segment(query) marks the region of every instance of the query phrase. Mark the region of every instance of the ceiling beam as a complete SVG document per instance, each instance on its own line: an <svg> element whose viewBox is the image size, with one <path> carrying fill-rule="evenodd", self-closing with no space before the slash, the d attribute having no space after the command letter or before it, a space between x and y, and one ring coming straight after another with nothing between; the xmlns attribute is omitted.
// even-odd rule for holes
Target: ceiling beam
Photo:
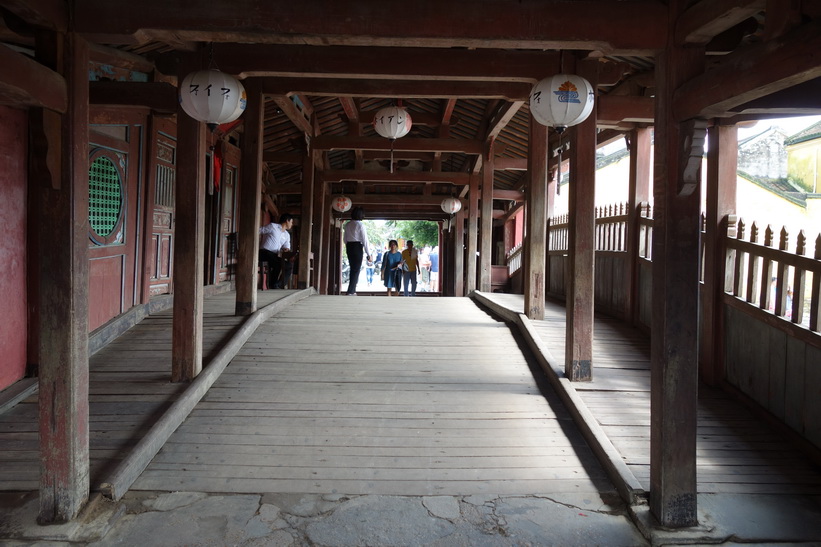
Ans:
<svg viewBox="0 0 821 547"><path fill-rule="evenodd" d="M666 45L667 7L657 0L612 1L608 0L549 0L517 2L514 10L508 0L485 0L479 4L471 0L416 0L410 10L407 3L378 0L359 0L355 2L328 2L312 0L285 3L266 0L212 0L192 11L188 0L145 0L123 3L106 0L86 0L76 3L74 14L75 31L91 36L102 31L110 43L132 43L135 38L160 40L169 39L197 42L252 42L256 43L367 46L389 46L533 49L575 49L600 51L609 54L649 53Z"/></svg>
<svg viewBox="0 0 821 547"><path fill-rule="evenodd" d="M131 82L109 81L91 81L89 85L89 103L97 105L139 106L150 108L155 111L170 114L176 113L179 103L177 87L164 82Z"/></svg>
<svg viewBox="0 0 821 547"><path fill-rule="evenodd" d="M342 95L356 97L413 98L450 98L467 99L471 98L482 99L527 100L532 87L530 83L518 82L429 81L407 81L351 79L262 77L263 93L267 95L288 95L292 93L304 93L311 95L337 97Z"/></svg>
<svg viewBox="0 0 821 547"><path fill-rule="evenodd" d="M3 69L0 73L0 104L18 107L42 107L60 113L65 113L68 103L66 82L61 75L23 54L15 51L0 43L0 65Z"/></svg>
<svg viewBox="0 0 821 547"><path fill-rule="evenodd" d="M513 102L503 103L494 113L488 124L484 140L490 141L496 138L520 109L523 105L525 101L515 101Z"/></svg>
<svg viewBox="0 0 821 547"><path fill-rule="evenodd" d="M605 95L598 98L596 102L597 125L603 126L616 125L626 121L653 124L655 112L655 99L651 97L616 95Z"/></svg>
<svg viewBox="0 0 821 547"><path fill-rule="evenodd" d="M510 170L527 171L527 158L522 158L500 157L498 156L494 158L494 170Z"/></svg>
<svg viewBox="0 0 821 547"><path fill-rule="evenodd" d="M429 183L433 182L440 183L451 183L455 185L469 185L470 176L466 173L452 172L429 172L407 171L396 171L392 173L385 171L355 170L326 170L319 174L323 181L328 182L353 181L376 182L400 182Z"/></svg>
<svg viewBox="0 0 821 547"><path fill-rule="evenodd" d="M311 123L289 98L282 96L274 96L273 100L282 111L294 124L301 131L311 136L314 136L314 129Z"/></svg>
<svg viewBox="0 0 821 547"><path fill-rule="evenodd" d="M482 153L483 142L478 140L439 138L410 138L406 137L392 141L387 139L371 137L351 137L319 136L312 141L315 150L389 150L421 152L458 152L478 155Z"/></svg>
<svg viewBox="0 0 821 547"><path fill-rule="evenodd" d="M302 165L306 154L299 152L263 151L263 162L274 163L281 163Z"/></svg>
<svg viewBox="0 0 821 547"><path fill-rule="evenodd" d="M816 21L805 25L786 35L768 42L760 43L727 55L714 67L684 84L674 94L673 112L677 120L682 121L698 117L708 118L732 115L732 109L740 105L816 78L821 77L821 64L818 59L818 52L821 48L821 22Z"/></svg>
<svg viewBox="0 0 821 547"><path fill-rule="evenodd" d="M675 31L677 43L705 45L718 35L739 23L765 9L767 0L702 0L686 10L678 19Z"/></svg>
<svg viewBox="0 0 821 547"><path fill-rule="evenodd" d="M790 115L821 115L821 102L819 98L821 94L821 78L817 78L743 104L733 108L733 112L743 115L749 114Z"/></svg>
<svg viewBox="0 0 821 547"><path fill-rule="evenodd" d="M0 6L13 14L27 23L36 27L50 30L65 31L69 20L68 13L68 2L57 0L1 0Z"/></svg>
<svg viewBox="0 0 821 547"><path fill-rule="evenodd" d="M516 190L511 190L493 189L493 199L504 200L508 200L518 202L523 202L525 199L524 192Z"/></svg>

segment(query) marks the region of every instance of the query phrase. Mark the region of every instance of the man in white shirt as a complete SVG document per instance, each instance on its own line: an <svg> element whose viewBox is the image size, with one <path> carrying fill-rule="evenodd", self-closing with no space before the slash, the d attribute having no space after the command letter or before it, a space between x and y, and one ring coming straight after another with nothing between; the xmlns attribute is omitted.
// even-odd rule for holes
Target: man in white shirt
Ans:
<svg viewBox="0 0 821 547"><path fill-rule="evenodd" d="M371 255L367 234L364 226L362 222L364 218L364 209L361 207L355 207L352 211L352 220L347 223L344 229L344 241L350 267L349 282L346 294L356 296L356 288L364 256L370 257Z"/></svg>
<svg viewBox="0 0 821 547"><path fill-rule="evenodd" d="M280 216L279 223L271 223L258 229L261 239L258 259L268 263L267 289L282 288L283 285L279 283L280 274L283 273L283 282L289 282L293 266L290 261L283 259L282 253L290 251L290 235L288 231L293 225L293 216L286 213Z"/></svg>

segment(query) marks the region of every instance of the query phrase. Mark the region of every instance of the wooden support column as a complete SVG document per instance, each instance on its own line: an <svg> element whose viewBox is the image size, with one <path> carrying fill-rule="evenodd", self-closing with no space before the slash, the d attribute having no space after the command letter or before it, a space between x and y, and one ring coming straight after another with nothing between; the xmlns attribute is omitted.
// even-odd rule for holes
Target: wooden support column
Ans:
<svg viewBox="0 0 821 547"><path fill-rule="evenodd" d="M538 123L531 115L530 120L528 162L528 184L525 192L526 232L524 243L524 313L530 319L543 320L545 311L545 259L546 255L547 169L547 127Z"/></svg>
<svg viewBox="0 0 821 547"><path fill-rule="evenodd" d="M244 115L244 138L241 161L241 179L239 201L239 225L237 237L238 251L236 285L236 298L235 315L245 316L254 313L257 309L257 289L259 234L263 169L262 154L263 132L264 100L258 80L251 78L245 82L247 97L246 109Z"/></svg>
<svg viewBox="0 0 821 547"><path fill-rule="evenodd" d="M320 249L320 264L317 291L324 295L330 294L329 289L329 279L330 265L332 261L332 256L331 249L333 245L332 234L333 219L331 212L331 197L327 187L324 192L323 201L325 214L322 221L322 241L324 242Z"/></svg>
<svg viewBox="0 0 821 547"><path fill-rule="evenodd" d="M566 310L567 316L565 362L565 374L572 381L592 382L595 278L595 204L596 108L587 119L573 128L570 161L568 244L568 262L566 286ZM596 62L579 63L579 74L587 79L595 90L598 82Z"/></svg>
<svg viewBox="0 0 821 547"><path fill-rule="evenodd" d="M489 141L483 164L482 177L481 212L481 235L480 239L481 247L480 251L479 290L485 292L491 292L492 257L493 199L494 163L493 144Z"/></svg>
<svg viewBox="0 0 821 547"><path fill-rule="evenodd" d="M464 271L464 265L465 247L464 243L465 229L465 211L462 209L454 215L453 240L453 248L451 254L453 258L453 278L454 296L465 296Z"/></svg>
<svg viewBox="0 0 821 547"><path fill-rule="evenodd" d="M174 262L174 280L173 325L172 332L172 382L191 382L202 370L202 343L204 260L204 216L205 178L204 173L206 126L185 113L180 104L177 115L178 145L178 161L175 192ZM184 64L183 68L197 69L196 64ZM185 69L180 75L180 81L190 71Z"/></svg>
<svg viewBox="0 0 821 547"><path fill-rule="evenodd" d="M476 255L478 248L478 227L479 205L479 179L477 175L472 175L470 179L469 190L469 198L467 251L465 257L466 262L465 267L465 294L468 295L476 289L477 271L477 259Z"/></svg>
<svg viewBox="0 0 821 547"><path fill-rule="evenodd" d="M700 185L698 181L702 151L696 149L697 133L694 124L677 124L672 107L673 92L685 82L703 71L704 51L701 47L679 47L672 43L657 55L656 80L654 199L652 326L651 355L651 408L650 509L661 524L670 527L689 527L697 524L696 446L698 369L699 235ZM670 37L674 35L676 15L683 10L684 0L670 1Z"/></svg>
<svg viewBox="0 0 821 547"><path fill-rule="evenodd" d="M313 284L308 279L309 285L314 286L318 292L320 289L320 284L323 244L323 228L330 214L330 207L324 208L325 203L326 185L320 181L314 181L314 188L313 204L314 208L314 219L312 231L312 248L314 256L313 265Z"/></svg>
<svg viewBox="0 0 821 547"><path fill-rule="evenodd" d="M639 224L640 212L639 207L641 203L649 201L650 193L651 129L647 128L638 128L630 132L629 137L630 169L629 174L628 217L626 247L627 255L626 259L625 292L625 298L628 308L626 312L631 323L635 325L638 323L640 306L639 277L640 270L639 263L639 241L640 235Z"/></svg>
<svg viewBox="0 0 821 547"><path fill-rule="evenodd" d="M699 346L701 378L710 385L716 385L724 376L723 342L724 322L722 299L725 287L726 253L725 239L727 226L725 221L727 216L736 213L738 138L737 126L714 125L709 131L708 143L706 205L706 236L704 254L704 283L701 303L701 336Z"/></svg>
<svg viewBox="0 0 821 547"><path fill-rule="evenodd" d="M33 109L31 113L32 125L32 154L39 148L42 153L33 156L31 173L39 195L39 247L45 255L40 259L39 280L40 353L39 374L40 506L38 521L42 524L65 522L74 518L88 499L89 490L88 313L88 229L88 74L89 52L87 43L77 34L43 33L37 36L37 58L65 77L68 99L67 111L62 116L47 110ZM52 157L57 160L52 163L46 159Z"/></svg>
<svg viewBox="0 0 821 547"><path fill-rule="evenodd" d="M312 246L313 207L315 176L313 143L308 144L308 150L303 162L302 193L302 200L300 222L299 272L298 289L307 289L310 285L310 253Z"/></svg>

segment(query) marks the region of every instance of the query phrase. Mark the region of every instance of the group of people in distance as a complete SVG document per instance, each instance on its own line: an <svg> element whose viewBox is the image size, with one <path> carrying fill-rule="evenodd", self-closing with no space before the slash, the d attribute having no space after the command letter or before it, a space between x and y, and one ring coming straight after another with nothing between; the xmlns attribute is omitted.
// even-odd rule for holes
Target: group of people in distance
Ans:
<svg viewBox="0 0 821 547"><path fill-rule="evenodd" d="M404 285L404 296L415 296L417 288L417 276L424 270L427 274L431 265L431 258L425 258L427 264L420 264L420 256L411 239L406 242L406 249L400 252L398 241L391 239L388 245L388 250L381 256L381 277L386 288L388 296L398 295L400 287ZM346 294L355 296L363 257L366 261L366 272L368 285L372 283L373 268L378 261L371 251L365 228L362 222L364 218L364 210L360 207L355 207L352 211L352 220L345 225L344 232L344 240L350 268L349 282ZM438 274L438 254L436 260L436 271Z"/></svg>
<svg viewBox="0 0 821 547"><path fill-rule="evenodd" d="M400 252L398 241L390 240L388 250L383 254L381 264L381 276L389 296L398 295L400 287L404 284L404 296L416 296L418 274L423 273L423 283L430 282L433 287L439 282L433 275L438 275L438 253L424 254L421 258L411 239L406 242L406 249ZM260 238L259 261L268 263L267 288L288 288L293 270L294 257L291 252L290 230L293 224L293 216L287 213L280 216L278 223L272 222L259 228ZM367 260L368 272L368 284L372 283L375 257L371 250L363 221L365 216L363 207L355 207L352 211L352 220L345 225L343 238L350 267L350 276L346 294L355 296L363 260Z"/></svg>

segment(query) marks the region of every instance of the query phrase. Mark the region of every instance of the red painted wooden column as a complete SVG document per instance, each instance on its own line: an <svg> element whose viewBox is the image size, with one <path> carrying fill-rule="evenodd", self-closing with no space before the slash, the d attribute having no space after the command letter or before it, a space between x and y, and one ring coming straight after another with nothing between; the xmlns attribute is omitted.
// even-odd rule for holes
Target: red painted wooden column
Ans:
<svg viewBox="0 0 821 547"><path fill-rule="evenodd" d="M49 144L62 157L56 163L36 172L40 203L39 247L45 255L40 259L39 281L40 350L39 377L40 501L39 523L67 522L75 517L88 499L89 490L88 313L88 171L88 74L89 52L87 43L77 34L43 33L37 37L37 55L39 60L62 74L66 81L68 101L66 112L61 116L49 111L32 109L32 120ZM36 157L34 161L45 165L46 157Z"/></svg>
<svg viewBox="0 0 821 547"><path fill-rule="evenodd" d="M237 238L238 249L237 262L235 315L245 316L254 313L257 309L257 291L259 232L261 209L261 186L263 174L262 151L263 133L264 100L258 80L251 78L245 82L247 98L246 109L244 113L244 135L241 162L241 180L239 198L239 224Z"/></svg>
<svg viewBox="0 0 821 547"><path fill-rule="evenodd" d="M313 270L313 283L308 279L309 286L313 286L318 292L320 289L320 284L322 261L322 253L325 242L323 239L323 228L328 219L331 209L325 206L327 190L326 184L320 180L315 180L314 185L314 189L313 204L314 210L312 232L312 251L314 256L312 268Z"/></svg>
<svg viewBox="0 0 821 547"><path fill-rule="evenodd" d="M569 203L567 277L566 282L566 312L567 316L565 362L565 374L572 381L592 381L595 278L595 199L596 111L595 107L589 117L571 130ZM595 90L597 85L597 63L585 62L578 64L579 75L585 77Z"/></svg>
<svg viewBox="0 0 821 547"><path fill-rule="evenodd" d="M479 180L478 175L471 175L469 187L469 203L467 236L467 251L465 255L465 294L469 294L476 289L477 269L478 229L479 203Z"/></svg>
<svg viewBox="0 0 821 547"><path fill-rule="evenodd" d="M547 206L547 127L539 124L531 114L528 145L528 184L525 192L526 236L524 240L523 262L524 312L529 319L543 320L545 311L545 274Z"/></svg>
<svg viewBox="0 0 821 547"><path fill-rule="evenodd" d="M493 200L494 164L493 143L486 143L487 149L483 163L482 176L481 203L480 253L479 290L485 292L491 292L492 258Z"/></svg>
<svg viewBox="0 0 821 547"><path fill-rule="evenodd" d="M323 203L324 209L326 213L322 221L322 239L323 243L320 249L321 258L317 289L319 293L324 295L331 294L329 290L329 279L330 265L332 262L332 255L331 251L333 244L332 234L333 224L333 220L331 210L331 195L326 188Z"/></svg>
<svg viewBox="0 0 821 547"><path fill-rule="evenodd" d="M625 298L628 308L628 317L634 325L638 323L640 306L639 305L639 241L640 235L639 224L640 212L639 208L641 203L649 201L651 183L650 178L651 168L651 128L637 128L629 133L630 155L628 204L628 217L626 246L627 256L625 282Z"/></svg>
<svg viewBox="0 0 821 547"><path fill-rule="evenodd" d="M313 146L309 142L307 152L303 161L302 192L302 197L300 223L299 272L298 289L307 289L310 285L310 253L312 245L313 208L315 179L314 156Z"/></svg>
<svg viewBox="0 0 821 547"><path fill-rule="evenodd" d="M701 377L707 384L714 385L724 378L723 340L724 326L724 317L722 299L724 292L726 263L725 258L726 248L723 244L727 228L725 220L727 216L736 213L738 138L737 126L714 125L710 128L708 141L706 205L706 230L704 256L704 283L702 295L701 316L702 329L699 348Z"/></svg>
<svg viewBox="0 0 821 547"><path fill-rule="evenodd" d="M668 47L657 55L656 82L654 204L651 365L651 410L650 509L663 526L686 527L697 524L696 446L698 370L699 234L700 200L698 183L687 182L684 175L691 153L700 166L701 152L693 149L684 151L687 133L685 124L676 122L672 106L674 92L685 82L703 71L705 49L697 47L679 47L672 42L677 14L683 10L684 1L672 1L669 8L670 15Z"/></svg>
<svg viewBox="0 0 821 547"><path fill-rule="evenodd" d="M172 382L191 382L202 370L202 342L204 263L204 214L205 176L204 170L206 127L204 123L195 120L185 113L180 104L177 111L178 147L178 163L175 187L174 280L174 291L172 339ZM183 69L198 70L198 63L183 64ZM185 70L179 76L180 82L190 70Z"/></svg>

